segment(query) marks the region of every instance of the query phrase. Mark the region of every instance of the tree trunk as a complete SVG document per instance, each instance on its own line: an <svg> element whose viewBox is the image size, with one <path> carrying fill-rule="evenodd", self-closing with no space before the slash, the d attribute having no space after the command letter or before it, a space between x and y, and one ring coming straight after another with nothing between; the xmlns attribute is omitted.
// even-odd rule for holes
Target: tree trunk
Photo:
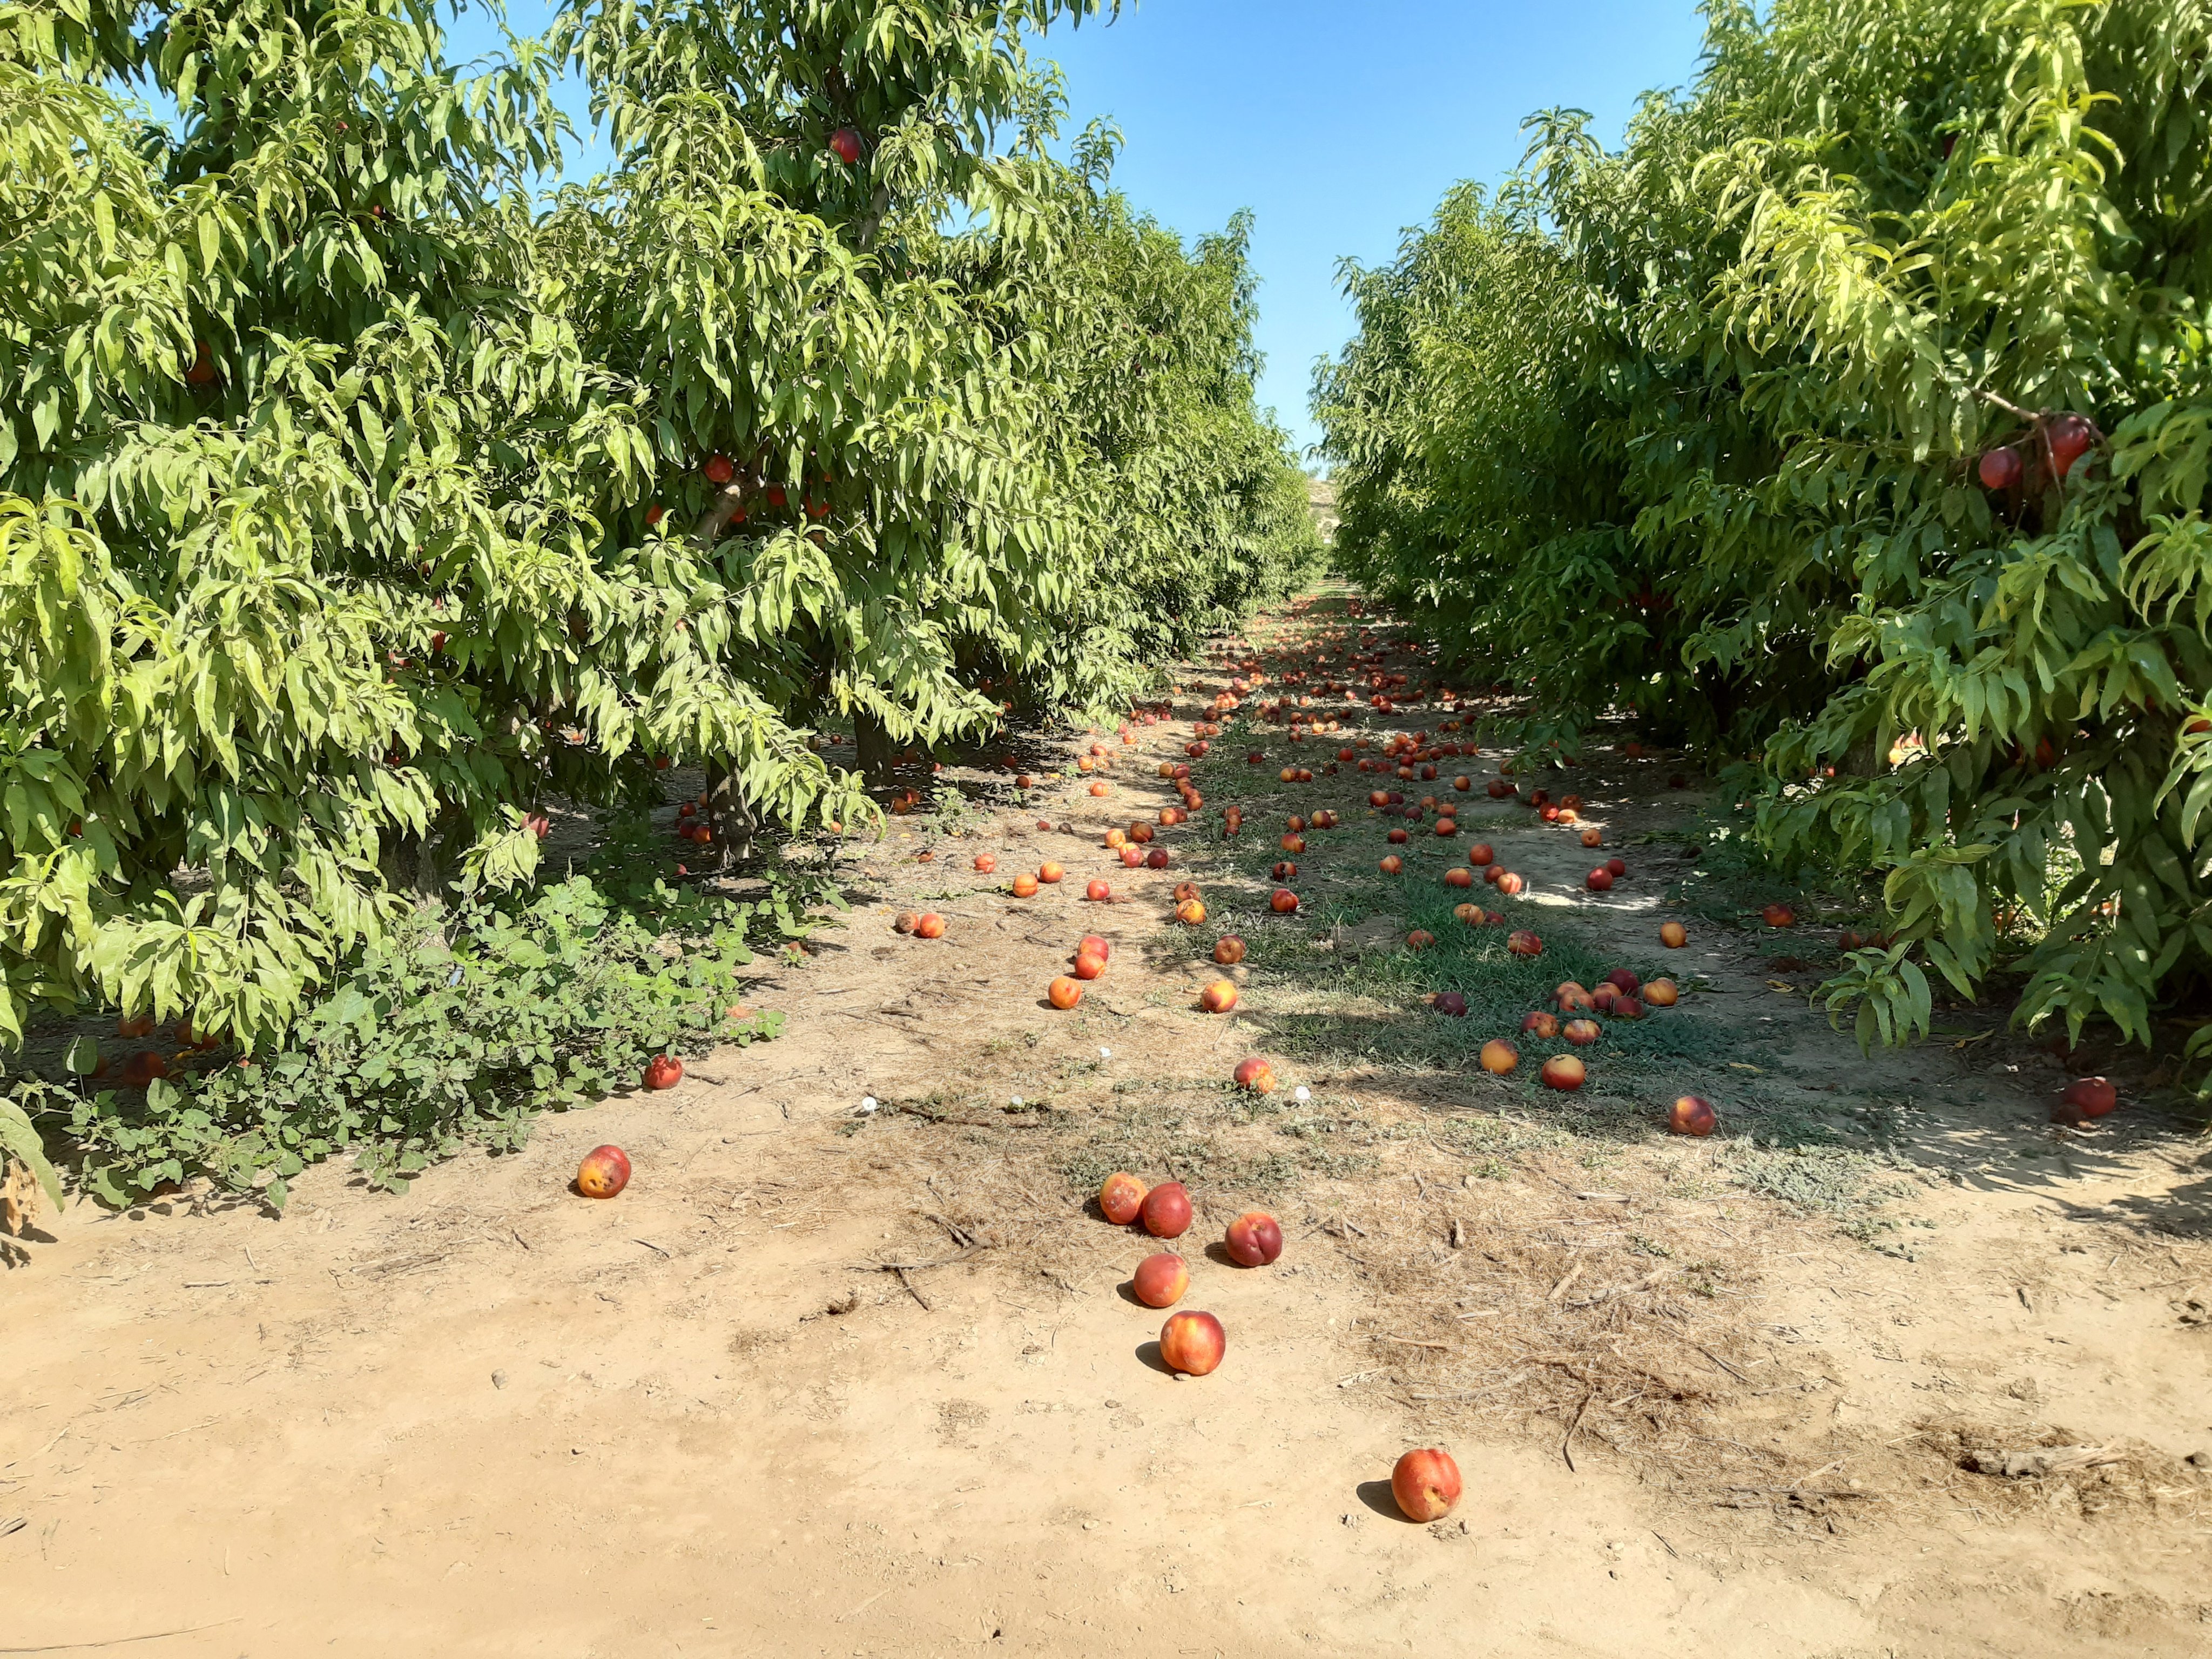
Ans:
<svg viewBox="0 0 2212 1659"><path fill-rule="evenodd" d="M725 870L753 858L757 820L740 788L734 770L719 763L710 763L707 769L707 819L718 850L720 866Z"/></svg>
<svg viewBox="0 0 2212 1659"><path fill-rule="evenodd" d="M859 769L868 782L878 785L888 778L896 754L884 723L868 710L855 710L854 721L856 753Z"/></svg>

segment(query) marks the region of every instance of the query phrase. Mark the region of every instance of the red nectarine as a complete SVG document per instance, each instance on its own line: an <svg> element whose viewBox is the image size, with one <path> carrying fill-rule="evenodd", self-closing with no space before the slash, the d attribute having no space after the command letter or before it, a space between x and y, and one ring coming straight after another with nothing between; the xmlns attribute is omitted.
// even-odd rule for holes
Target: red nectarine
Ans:
<svg viewBox="0 0 2212 1659"><path fill-rule="evenodd" d="M1154 1237L1170 1238L1179 1237L1192 1224L1193 1211L1187 1188L1180 1182L1168 1182L1149 1190L1139 1208L1139 1217L1146 1231Z"/></svg>

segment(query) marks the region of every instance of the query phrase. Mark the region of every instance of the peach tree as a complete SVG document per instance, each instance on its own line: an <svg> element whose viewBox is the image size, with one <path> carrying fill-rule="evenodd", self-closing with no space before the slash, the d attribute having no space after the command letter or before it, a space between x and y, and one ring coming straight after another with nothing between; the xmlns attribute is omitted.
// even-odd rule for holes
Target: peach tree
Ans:
<svg viewBox="0 0 2212 1659"><path fill-rule="evenodd" d="M1619 152L1605 152L1571 111L1539 117L1528 165L1496 200L1457 197L1387 270L1349 272L1364 332L1316 386L1344 481L1345 558L1433 623L1467 665L1532 688L1531 732L1575 734L1609 710L1632 708L1665 735L1764 761L1758 831L1771 854L1878 874L1893 945L1856 953L1827 992L1869 1042L1926 1030L1936 978L1969 995L2000 967L2019 976L2024 1019L2106 1020L2131 1039L2212 970L2212 874L2201 845L2212 784L2203 528L2212 421L2204 335L2212 147L2204 5L2136 0L1904 0L1878 8L1784 0L1711 7L1706 66L1685 94L1646 100Z"/></svg>

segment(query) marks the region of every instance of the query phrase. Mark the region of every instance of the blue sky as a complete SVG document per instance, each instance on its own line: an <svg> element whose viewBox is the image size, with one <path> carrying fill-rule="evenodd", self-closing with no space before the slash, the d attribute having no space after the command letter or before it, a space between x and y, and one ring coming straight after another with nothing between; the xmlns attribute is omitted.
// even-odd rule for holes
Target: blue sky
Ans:
<svg viewBox="0 0 2212 1659"><path fill-rule="evenodd" d="M1391 258L1404 228L1426 219L1449 185L1464 179L1497 181L1522 155L1521 119L1540 107L1567 104L1593 112L1598 133L1611 145L1643 91L1683 85L1695 70L1701 28L1692 0L1142 0L1114 22L1057 29L1034 46L1035 56L1060 62L1066 76L1071 134L1097 115L1113 118L1127 137L1116 180L1137 206L1188 237L1219 228L1241 207L1255 211L1254 264L1261 279L1258 343L1268 360L1261 394L1303 447L1319 437L1306 410L1313 362L1350 335L1352 315L1337 291L1337 262L1346 255L1370 264ZM481 15L471 13L453 31L456 56L490 50L495 40ZM541 30L550 9L543 0L510 0L510 24L519 33ZM571 177L606 165L603 149L570 157ZM585 117L580 93L563 100L581 131Z"/></svg>

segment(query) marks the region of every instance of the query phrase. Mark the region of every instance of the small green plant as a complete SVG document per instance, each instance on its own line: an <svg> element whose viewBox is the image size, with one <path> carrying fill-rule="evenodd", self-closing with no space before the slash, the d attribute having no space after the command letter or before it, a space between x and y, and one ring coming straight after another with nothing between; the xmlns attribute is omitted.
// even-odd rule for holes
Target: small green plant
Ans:
<svg viewBox="0 0 2212 1659"><path fill-rule="evenodd" d="M762 897L737 902L638 875L601 882L578 875L520 902L424 910L373 946L268 1049L177 1080L154 1080L141 1103L113 1091L33 1078L17 1084L16 1096L39 1120L76 1146L84 1188L102 1202L120 1206L195 1176L281 1209L294 1175L344 1151L372 1182L388 1189L470 1145L510 1152L525 1145L537 1113L584 1106L636 1079L646 1062L659 1054L699 1054L720 1043L748 1044L778 1034L780 1013L738 1010L739 970L754 960L747 937L803 938L828 890L815 878L778 878Z"/></svg>

